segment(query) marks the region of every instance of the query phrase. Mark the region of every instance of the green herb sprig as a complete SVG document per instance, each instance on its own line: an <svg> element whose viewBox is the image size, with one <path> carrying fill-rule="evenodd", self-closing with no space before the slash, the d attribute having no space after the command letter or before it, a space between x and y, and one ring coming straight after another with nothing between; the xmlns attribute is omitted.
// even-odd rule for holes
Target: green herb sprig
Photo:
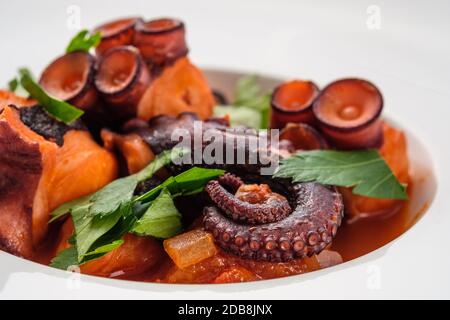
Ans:
<svg viewBox="0 0 450 320"><path fill-rule="evenodd" d="M226 115L230 115L230 122L231 126L236 126L243 125L257 129L265 129L269 127L269 121L270 103L271 93L263 93L261 88L258 83L258 76L254 75L250 75L239 79L236 84L235 93L235 98L233 102L230 106L223 106L219 105L214 108L214 115L220 117Z"/></svg>
<svg viewBox="0 0 450 320"><path fill-rule="evenodd" d="M151 236L164 239L179 233L182 229L181 219L181 215L178 211L173 201L173 195L165 188L161 190L159 195L150 205L142 217L134 223L131 232L143 236Z"/></svg>
<svg viewBox="0 0 450 320"><path fill-rule="evenodd" d="M206 169L194 167L174 177L170 177L161 184L140 196L133 196L133 192L139 182L149 179L157 171L172 161L175 155L181 157L185 150L175 150L165 152L156 157L153 162L137 174L114 181L102 189L91 195L65 204L53 211L51 221L55 221L67 213L71 214L75 231L71 247L63 251L51 261L51 266L65 269L71 265L79 265L100 257L121 245L121 239L125 233L132 232L141 236L152 236L158 238L167 238L177 234L182 230L181 215L175 207L173 200L177 196L197 193L202 191L205 184L210 180L222 175L225 171L216 169Z"/></svg>
<svg viewBox="0 0 450 320"><path fill-rule="evenodd" d="M99 43L100 45L101 40L101 36L100 32L96 32L95 34L90 34L89 30L83 29L85 30L82 30L72 38L69 44L66 49L66 53L70 53L76 51L82 51L89 52L90 49L97 47Z"/></svg>
<svg viewBox="0 0 450 320"><path fill-rule="evenodd" d="M19 83L22 88L27 91L30 97L38 101L45 111L55 118L69 125L83 115L83 111L64 101L55 98L46 93L44 89L34 80L29 70L25 68L19 69L19 80L12 80L9 85L16 90L19 88Z"/></svg>
<svg viewBox="0 0 450 320"><path fill-rule="evenodd" d="M14 78L8 82L8 91L12 92L19 96L26 98L30 97L29 96L29 93L24 89L20 83L20 79L19 79L16 77Z"/></svg>
<svg viewBox="0 0 450 320"><path fill-rule="evenodd" d="M303 182L316 181L323 184L347 187L351 187L354 194L375 198L392 199L407 199L406 187L399 182L377 150L348 151L315 150L300 152L286 159L282 160L274 176L276 177L291 178L296 182Z"/></svg>
<svg viewBox="0 0 450 320"><path fill-rule="evenodd" d="M237 81L235 92L235 100L233 105L238 106L245 106L251 108L260 112L262 117L261 121L261 129L268 128L269 124L269 116L271 93L263 93L261 88L258 82L258 75L249 75L251 76L243 77Z"/></svg>

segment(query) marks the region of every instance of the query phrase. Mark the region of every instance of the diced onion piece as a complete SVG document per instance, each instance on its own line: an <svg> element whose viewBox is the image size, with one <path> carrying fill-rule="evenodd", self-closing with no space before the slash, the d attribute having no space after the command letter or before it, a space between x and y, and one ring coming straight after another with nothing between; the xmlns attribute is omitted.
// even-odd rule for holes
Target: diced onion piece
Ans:
<svg viewBox="0 0 450 320"><path fill-rule="evenodd" d="M184 268L197 263L203 260L213 256L217 253L217 249L214 243L214 240L211 234L202 230L193 230L179 235L164 241L163 245L165 250L174 262L179 268Z"/></svg>

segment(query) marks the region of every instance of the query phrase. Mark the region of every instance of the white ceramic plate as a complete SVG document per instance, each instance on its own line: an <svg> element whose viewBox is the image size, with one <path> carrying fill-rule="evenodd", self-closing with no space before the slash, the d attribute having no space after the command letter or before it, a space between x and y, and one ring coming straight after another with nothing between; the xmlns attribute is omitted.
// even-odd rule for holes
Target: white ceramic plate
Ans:
<svg viewBox="0 0 450 320"><path fill-rule="evenodd" d="M0 298L151 298L156 299L267 298L417 298L450 298L450 258L447 254L450 241L450 218L448 168L450 157L448 146L450 110L450 52L449 43L450 21L446 16L450 8L448 3L435 1L431 7L426 1L416 3L393 1L388 4L375 1L308 3L297 1L227 1L213 4L209 1L126 2L96 1L50 1L28 2L17 0L0 4L0 36L2 40L0 84L7 82L19 66L28 65L38 72L57 54L75 31L65 27L75 11L81 12L81 25L89 27L113 17L136 14L152 16L168 15L182 17L187 23L192 60L205 65L270 75L283 79L296 77L315 80L321 85L341 77L357 76L369 79L379 86L385 97L385 115L407 130L410 143L418 143L423 150L410 156L429 163L429 153L438 179L437 195L424 217L406 233L386 246L362 257L338 266L304 275L254 283L210 286L148 284L71 274L43 266L0 252ZM380 29L373 28L374 14L379 22ZM231 86L231 81L221 79L226 88ZM218 80L210 74L211 82Z"/></svg>

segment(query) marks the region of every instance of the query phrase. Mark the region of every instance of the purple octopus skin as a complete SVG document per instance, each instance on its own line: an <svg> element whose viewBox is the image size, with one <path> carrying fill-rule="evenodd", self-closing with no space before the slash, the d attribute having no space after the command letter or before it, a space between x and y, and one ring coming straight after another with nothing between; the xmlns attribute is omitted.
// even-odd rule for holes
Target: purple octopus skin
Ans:
<svg viewBox="0 0 450 320"><path fill-rule="evenodd" d="M222 141L233 142L233 159L236 159L238 154L244 154L245 158L243 162L230 164L224 163L214 163L210 164L204 163L204 159L199 159L202 163L196 163L194 158L192 158L194 165L203 167L220 168L233 172L244 172L259 173L262 167L267 166L290 153L294 149L288 149L292 146L286 141L280 144L279 148L275 148L268 145L265 152L261 152L261 149L253 150L250 146L260 144L255 142L259 137L256 131L242 128L230 128L227 122L220 118L212 118L202 122L202 130L201 153L212 142L207 140L204 133L207 131L216 133L222 136ZM172 133L177 129L184 129L189 133L192 140L190 141L191 155L194 157L196 146L194 142L194 122L200 120L195 113L184 112L175 117L166 115L162 115L152 118L147 125L144 121L133 120L125 125L125 131L139 134L142 138L150 147L154 154L159 154L165 150L169 150L176 146L179 142L172 139ZM224 143L223 155L225 155L227 150ZM257 163L251 163L250 159L257 159ZM176 169L186 170L186 167L180 167ZM262 155L266 158L261 159Z"/></svg>
<svg viewBox="0 0 450 320"><path fill-rule="evenodd" d="M227 173L216 181L207 184L206 190L213 204L204 207L204 228L212 233L217 244L224 250L244 258L265 261L281 262L313 255L321 252L334 238L343 216L343 204L342 197L336 188L312 182L306 183L293 183L289 180L260 176L261 163L254 164L246 162L242 164L194 164L203 167L221 168L245 178L247 183L266 183L276 192L288 197L283 201L281 196L276 203L267 203L253 204L240 200L229 191L235 191L244 183L241 179ZM125 130L138 133L156 154L174 147L178 142L171 139L172 132L179 127L193 133L194 123L199 118L193 113L183 113L175 117L163 115L153 118L148 124L142 121L130 122ZM224 142L230 137L234 139L245 139L246 156L250 153L248 140L257 138L256 134L230 132L227 123L219 119L212 119L203 122L203 130L215 130L224 135ZM280 142L279 150L269 146L271 152L265 154L276 154L278 158L282 153L287 154L291 151L292 145ZM173 171L185 171L187 166L176 166L169 168ZM208 141L202 141L202 150L208 145ZM236 154L241 151L238 147L233 150ZM194 144L191 140L191 150L194 151Z"/></svg>
<svg viewBox="0 0 450 320"><path fill-rule="evenodd" d="M220 210L234 220L242 223L257 224L261 224L275 222L288 216L292 210L287 199L281 196L276 197L272 197L270 201L263 203L250 203L239 199L227 190L225 189L223 185L231 187L234 193L243 184L242 180L234 175L227 173L216 180L210 181L205 187L205 191L207 192L211 199Z"/></svg>
<svg viewBox="0 0 450 320"><path fill-rule="evenodd" d="M229 218L216 206L208 206L204 208L204 226L206 230L211 232L217 244L224 250L244 258L264 261L281 262L312 255L320 253L333 239L341 222L343 215L343 208L342 195L333 187L325 186L318 183L310 182L308 183L298 183L291 186L292 190L294 209L290 215L275 222L260 225L244 224Z"/></svg>

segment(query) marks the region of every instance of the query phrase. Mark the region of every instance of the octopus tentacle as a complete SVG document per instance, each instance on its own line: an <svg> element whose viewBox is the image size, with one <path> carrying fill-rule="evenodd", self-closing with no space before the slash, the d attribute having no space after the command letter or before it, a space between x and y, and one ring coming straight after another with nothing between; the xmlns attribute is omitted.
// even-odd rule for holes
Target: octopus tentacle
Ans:
<svg viewBox="0 0 450 320"><path fill-rule="evenodd" d="M257 135L252 132L236 130L228 130L227 124L216 120L203 121L201 131L214 130L223 141L246 142L233 144L232 151L235 160L239 154L246 154L244 163L200 163L192 162L202 167L222 168L229 172L216 180L207 183L205 190L213 204L204 208L203 224L205 229L212 233L217 244L224 250L245 258L269 261L286 261L319 253L329 244L335 236L343 215L343 203L341 195L335 188L315 183L294 183L287 179L279 179L268 176L261 175L261 170L266 162L252 163L250 155L254 150L249 146L256 145L248 142L252 139L258 139ZM199 119L195 114L182 113L177 116L159 116L152 119L149 124L135 122L127 124L127 129L138 133L156 155L173 147L180 142L171 140L171 133L178 128L186 129L190 137L194 137L194 122ZM294 146L290 142L284 145L280 143L277 147L269 145L265 147L269 158L279 159L289 155ZM319 134L306 127L296 128L309 137L307 149L321 148L326 147ZM212 141L202 138L201 145L196 146L193 139L187 141L187 147L192 149L191 156L198 150L204 151ZM186 166L175 166L171 171L184 170ZM307 145L303 143L301 148ZM238 176L244 179L245 183Z"/></svg>
<svg viewBox="0 0 450 320"><path fill-rule="evenodd" d="M226 186L230 187L235 193L244 183L241 178L228 172L218 178L219 183Z"/></svg>
<svg viewBox="0 0 450 320"><path fill-rule="evenodd" d="M193 157L191 162L202 167L223 168L230 172L237 173L244 172L248 173L259 174L262 168L267 167L290 154L293 150L291 144L287 141L276 148L270 145L266 139L265 144L263 137L253 130L243 130L243 128L229 128L223 119L210 119L207 121L203 121L201 128L201 153L210 145L214 139L205 139L207 131L209 136L221 137L219 140L224 142L224 151L228 143L231 145L233 154L232 158L237 159L239 155L245 155L245 159L241 162L231 164L226 161L215 163L206 163L203 158L200 164ZM127 131L137 133L147 143L154 154L158 154L179 145L180 141L172 138L172 133L178 129L183 129L188 138L184 142L186 147L190 148L192 156L196 153L194 139L200 133L196 133L194 123L200 119L195 113L184 112L175 117L164 115L160 115L151 119L148 124L138 123L134 122L127 125ZM175 169L186 169L186 167L177 166ZM256 149L253 149L249 146L260 146ZM252 163L255 158L257 163Z"/></svg>
<svg viewBox="0 0 450 320"><path fill-rule="evenodd" d="M242 200L232 194L223 187L219 180L212 180L206 185L205 190L208 194L213 202L227 215L236 221L252 224L263 224L278 221L288 216L292 210L287 199L277 194L277 196L272 196L262 203L251 203ZM237 186L242 185L242 181L238 178L230 174L221 179L223 184L224 181Z"/></svg>
<svg viewBox="0 0 450 320"><path fill-rule="evenodd" d="M243 224L227 218L218 207L212 206L204 208L204 228L212 233L218 245L224 250L245 258L268 261L286 261L319 253L332 241L343 216L343 204L341 196L336 189L316 183L300 183L292 186L292 191L294 195L295 208L291 214L283 219L270 223L258 225Z"/></svg>

